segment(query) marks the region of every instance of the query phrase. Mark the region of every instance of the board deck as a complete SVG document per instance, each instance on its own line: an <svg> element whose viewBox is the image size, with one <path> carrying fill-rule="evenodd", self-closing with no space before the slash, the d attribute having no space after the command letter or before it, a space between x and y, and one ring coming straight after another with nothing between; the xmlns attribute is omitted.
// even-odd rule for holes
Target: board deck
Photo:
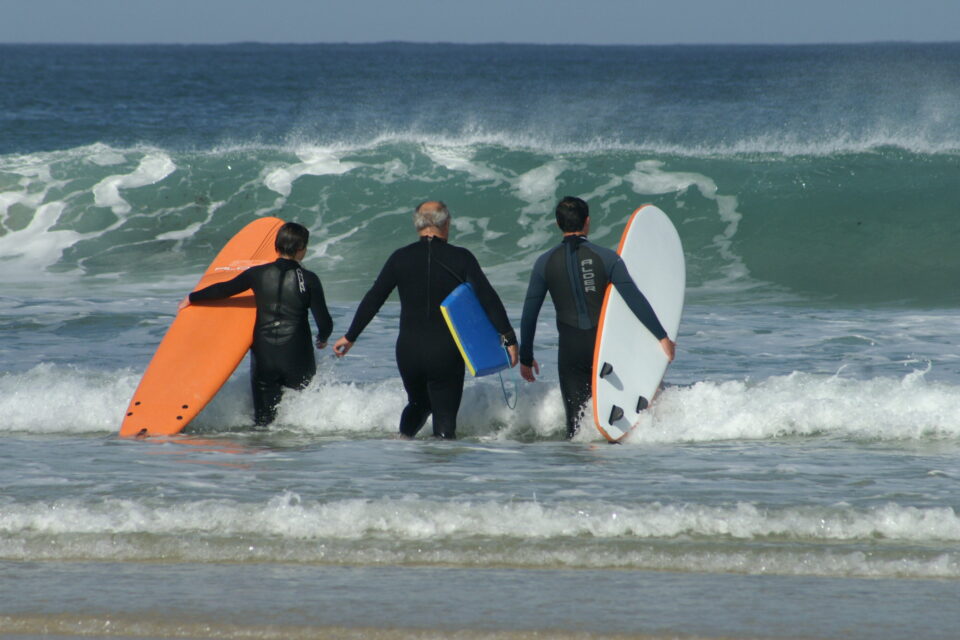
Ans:
<svg viewBox="0 0 960 640"><path fill-rule="evenodd" d="M626 437L636 424L641 414L652 402L659 388L669 362L658 341L636 317L613 286L607 285L595 343L592 392L595 424L602 435L610 441L617 442ZM675 342L683 307L685 284L685 261L679 235L668 217L654 205L645 205L636 210L628 221L621 238L618 251L636 285L647 299L670 338Z"/></svg>
<svg viewBox="0 0 960 640"><path fill-rule="evenodd" d="M464 360L467 368L473 376L483 376L498 372L509 367L509 357L501 344L500 337L469 284L465 283L459 286L445 298L441 304L441 312Z"/></svg>
<svg viewBox="0 0 960 640"><path fill-rule="evenodd" d="M252 291L248 291L227 299L188 306L179 312L158 347L131 400L120 428L120 437L164 436L178 434L210 401L240 363L251 345L256 312ZM238 232L221 250L200 279L194 290L231 279L246 268L275 260L278 256L274 246L276 233L285 222L275 217L264 217L253 221Z"/></svg>

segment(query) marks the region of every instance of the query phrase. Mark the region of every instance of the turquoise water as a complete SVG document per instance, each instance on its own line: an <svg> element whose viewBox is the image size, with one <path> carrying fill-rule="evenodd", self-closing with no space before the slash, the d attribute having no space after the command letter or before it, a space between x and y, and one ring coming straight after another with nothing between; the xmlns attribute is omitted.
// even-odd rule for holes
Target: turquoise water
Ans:
<svg viewBox="0 0 960 640"><path fill-rule="evenodd" d="M960 240L960 48L956 44L805 47L563 47L381 45L158 47L0 46L0 575L5 587L0 630L31 639L49 633L89 637L490 637L564 636L851 638L954 637L960 575L958 482L960 443L960 273L955 248ZM321 352L318 376L308 390L285 395L276 425L254 434L245 364L179 440L128 443L115 437L126 404L182 298L219 247L253 217L271 215L302 222L313 232L306 264L322 277L339 336L390 251L411 240L410 210L421 199L442 198L454 211L453 241L476 253L516 324L532 261L557 240L550 211L568 193L590 201L593 241L615 247L626 219L639 204L653 202L670 216L681 234L688 265L687 305L665 391L625 446L609 447L588 425L573 442L564 442L552 313L542 314L537 353L545 376L533 386L507 375L505 389L520 396L511 411L496 378L467 381L457 443L393 440L404 394L392 360L398 309L391 300L343 362Z"/></svg>

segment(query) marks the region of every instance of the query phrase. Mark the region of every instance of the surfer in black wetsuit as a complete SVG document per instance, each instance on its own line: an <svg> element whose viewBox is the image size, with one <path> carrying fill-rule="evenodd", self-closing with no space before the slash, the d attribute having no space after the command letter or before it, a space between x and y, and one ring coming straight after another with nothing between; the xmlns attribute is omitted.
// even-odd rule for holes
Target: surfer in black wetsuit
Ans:
<svg viewBox="0 0 960 640"><path fill-rule="evenodd" d="M567 437L572 438L576 433L584 406L591 395L593 359L598 323L607 284L612 283L636 316L659 341L669 360L673 360L676 345L668 337L650 304L634 283L625 265L616 252L587 241L590 222L588 204L581 199L567 196L559 202L555 211L557 223L563 234L563 242L539 257L532 271L522 312L520 359L522 377L529 382L535 381L540 368L532 353L537 320L545 295L549 290L555 309L559 337L558 358L558 371L566 418Z"/></svg>
<svg viewBox="0 0 960 640"><path fill-rule="evenodd" d="M429 200L419 205L414 214L414 225L420 237L418 241L397 250L389 257L369 291L365 294L345 335L337 340L333 348L338 358L345 355L394 289L398 289L401 304L399 330L396 346L396 361L409 400L400 418L400 434L406 437L414 437L432 413L433 437L455 439L457 413L461 402L465 369L464 361L441 313L440 304L462 281L469 283L509 352L512 366L517 362L517 341L503 305L470 251L447 243L450 226L450 215L445 203Z"/></svg>
<svg viewBox="0 0 960 640"><path fill-rule="evenodd" d="M310 231L298 223L288 222L277 231L275 247L280 257L274 262L248 268L231 280L215 284L189 294L186 304L226 298L250 289L254 292L257 310L251 350L251 381L256 425L265 426L274 420L283 387L301 389L307 386L317 371L307 313L312 312L318 332L315 344L318 349L324 348L334 326L326 305L322 286L317 274L303 268L300 263L306 252Z"/></svg>

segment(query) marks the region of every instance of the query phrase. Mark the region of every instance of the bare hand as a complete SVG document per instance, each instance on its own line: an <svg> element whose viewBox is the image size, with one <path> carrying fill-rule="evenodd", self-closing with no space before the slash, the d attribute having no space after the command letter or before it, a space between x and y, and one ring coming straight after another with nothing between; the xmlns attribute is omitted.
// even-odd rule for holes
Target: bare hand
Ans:
<svg viewBox="0 0 960 640"><path fill-rule="evenodd" d="M189 293L188 295L184 297L182 301L178 304L178 311L181 311L191 305L190 304Z"/></svg>
<svg viewBox="0 0 960 640"><path fill-rule="evenodd" d="M660 344L664 352L668 358L668 361L672 362L674 360L675 354L676 343L670 340L668 336L660 340Z"/></svg>
<svg viewBox="0 0 960 640"><path fill-rule="evenodd" d="M515 367L518 362L519 358L517 345L512 345L506 348L509 356L511 368Z"/></svg>
<svg viewBox="0 0 960 640"><path fill-rule="evenodd" d="M540 371L538 362L533 359L531 366L520 364L520 374L523 379L529 382L534 382L536 379L534 372L539 375Z"/></svg>
<svg viewBox="0 0 960 640"><path fill-rule="evenodd" d="M342 358L352 347L354 343L350 341L344 336L336 341L333 347L334 354L339 358Z"/></svg>
<svg viewBox="0 0 960 640"><path fill-rule="evenodd" d="M327 342L325 341L321 341L318 337L315 342L315 344L317 349L322 349L326 347L327 346Z"/></svg>

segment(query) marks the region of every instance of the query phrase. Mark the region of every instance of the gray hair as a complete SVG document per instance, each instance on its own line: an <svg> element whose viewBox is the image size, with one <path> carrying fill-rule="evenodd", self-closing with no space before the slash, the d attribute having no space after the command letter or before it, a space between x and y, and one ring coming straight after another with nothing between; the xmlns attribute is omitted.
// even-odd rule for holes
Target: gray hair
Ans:
<svg viewBox="0 0 960 640"><path fill-rule="evenodd" d="M450 213L446 205L441 201L425 201L417 206L414 213L413 218L415 229L418 231L431 227L435 227L441 230L450 220Z"/></svg>

